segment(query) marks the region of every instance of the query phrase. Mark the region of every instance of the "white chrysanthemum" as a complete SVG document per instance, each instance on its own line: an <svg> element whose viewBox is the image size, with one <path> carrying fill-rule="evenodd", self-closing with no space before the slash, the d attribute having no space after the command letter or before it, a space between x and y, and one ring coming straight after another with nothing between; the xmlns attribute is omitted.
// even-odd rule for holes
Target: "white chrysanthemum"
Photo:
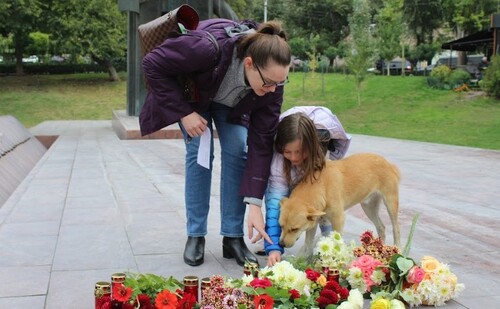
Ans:
<svg viewBox="0 0 500 309"><path fill-rule="evenodd" d="M311 282L307 278L305 272L300 271L294 268L290 262L286 261L282 261L267 270L267 277L277 286L282 288L295 289L299 291L303 290L305 285L309 284ZM270 274L272 270L272 275Z"/></svg>
<svg viewBox="0 0 500 309"><path fill-rule="evenodd" d="M357 289L351 289L349 293L348 299L347 299L349 303L351 303L354 307L355 308L362 308L364 302L362 293Z"/></svg>
<svg viewBox="0 0 500 309"><path fill-rule="evenodd" d="M334 244L331 237L321 237L318 241L315 247L314 252L315 254L319 254L321 256L330 256L332 251L333 251Z"/></svg>
<svg viewBox="0 0 500 309"><path fill-rule="evenodd" d="M376 269L372 274L370 279L377 285L380 285L386 279L386 275L382 270L378 269Z"/></svg>
<svg viewBox="0 0 500 309"><path fill-rule="evenodd" d="M355 247L355 243L353 240L348 246L344 241L340 233L336 232L332 232L329 236L324 236L319 239L314 249L314 253L318 256L317 267L327 267L333 269L337 269L340 271L347 269L354 259L353 251Z"/></svg>
<svg viewBox="0 0 500 309"><path fill-rule="evenodd" d="M348 281L352 288L359 289L359 290L364 291L366 290L366 285L363 277L363 273L360 268L356 267L353 267L349 269L349 274L347 278Z"/></svg>

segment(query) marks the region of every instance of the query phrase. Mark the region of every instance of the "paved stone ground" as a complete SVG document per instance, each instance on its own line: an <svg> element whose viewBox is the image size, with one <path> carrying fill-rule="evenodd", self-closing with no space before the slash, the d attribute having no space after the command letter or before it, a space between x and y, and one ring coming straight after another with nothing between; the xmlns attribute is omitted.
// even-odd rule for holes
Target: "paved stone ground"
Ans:
<svg viewBox="0 0 500 309"><path fill-rule="evenodd" d="M56 135L60 136L4 205L0 207L0 308L93 308L93 290L95 282L109 279L112 273L125 270L153 273L181 278L185 275L209 276L215 273L239 278L243 270L232 260L223 259L219 229L218 198L218 170L212 187L213 205L210 215L204 265L195 268L183 264L182 256L185 239L185 217L183 201L184 149L182 140L119 140L113 130L110 121L49 121L30 129L36 135ZM415 260L429 254L448 263L466 289L457 299L448 303L444 308L500 308L500 239L498 234L500 223L500 152L478 149L366 136L354 135L350 153L371 152L382 154L400 167L402 174L400 201L400 219L403 243L407 236L413 215L420 213L411 253ZM374 228L357 205L348 214L344 236L346 240L357 239L363 231ZM388 222L388 240L393 239ZM389 222L383 210L383 221ZM216 170L220 167L216 156Z"/></svg>

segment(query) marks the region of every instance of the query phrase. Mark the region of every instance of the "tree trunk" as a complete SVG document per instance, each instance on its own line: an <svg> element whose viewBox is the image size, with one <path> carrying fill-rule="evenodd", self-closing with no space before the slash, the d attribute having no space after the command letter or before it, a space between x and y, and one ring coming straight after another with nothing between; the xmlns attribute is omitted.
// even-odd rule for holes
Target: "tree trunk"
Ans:
<svg viewBox="0 0 500 309"><path fill-rule="evenodd" d="M116 70L112 64L111 61L108 61L108 67L107 65L109 75L111 80L116 82L120 81L120 78Z"/></svg>
<svg viewBox="0 0 500 309"><path fill-rule="evenodd" d="M100 66L105 67L108 72L109 77L111 81L120 81L119 75L118 75L116 70L113 65L110 59L106 59L104 60L96 58L98 57L91 56L92 59L100 65Z"/></svg>
<svg viewBox="0 0 500 309"><path fill-rule="evenodd" d="M19 76L24 75L23 64L22 60L23 56L23 44L22 40L17 35L14 36L15 44L15 49L16 69L16 75Z"/></svg>

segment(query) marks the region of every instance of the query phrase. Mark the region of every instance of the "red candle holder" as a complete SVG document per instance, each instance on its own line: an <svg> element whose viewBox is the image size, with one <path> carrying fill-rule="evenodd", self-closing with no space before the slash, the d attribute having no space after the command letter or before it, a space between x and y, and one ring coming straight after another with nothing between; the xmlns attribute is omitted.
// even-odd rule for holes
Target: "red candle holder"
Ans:
<svg viewBox="0 0 500 309"><path fill-rule="evenodd" d="M194 295L197 303L199 298L198 295L199 281L197 276L185 276L183 280L184 286L184 293Z"/></svg>
<svg viewBox="0 0 500 309"><path fill-rule="evenodd" d="M95 309L100 309L103 307L104 303L111 302L111 285L109 282L99 281L101 282L96 282L94 291L95 301Z"/></svg>
<svg viewBox="0 0 500 309"><path fill-rule="evenodd" d="M327 281L332 281L339 282L339 271L336 269L329 269L327 277Z"/></svg>
<svg viewBox="0 0 500 309"><path fill-rule="evenodd" d="M120 286L123 285L126 277L126 274L124 273L115 273L111 275L111 299L114 300L115 300L115 296L113 294L113 290L114 290L116 286Z"/></svg>

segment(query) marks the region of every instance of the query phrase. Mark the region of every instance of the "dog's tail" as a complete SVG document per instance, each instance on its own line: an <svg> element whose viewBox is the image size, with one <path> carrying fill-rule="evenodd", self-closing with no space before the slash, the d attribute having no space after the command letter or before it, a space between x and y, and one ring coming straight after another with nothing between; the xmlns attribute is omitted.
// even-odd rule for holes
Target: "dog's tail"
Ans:
<svg viewBox="0 0 500 309"><path fill-rule="evenodd" d="M395 165L391 163L390 164L391 168L391 172L395 174L397 177L398 183L401 179L401 173L399 168Z"/></svg>

